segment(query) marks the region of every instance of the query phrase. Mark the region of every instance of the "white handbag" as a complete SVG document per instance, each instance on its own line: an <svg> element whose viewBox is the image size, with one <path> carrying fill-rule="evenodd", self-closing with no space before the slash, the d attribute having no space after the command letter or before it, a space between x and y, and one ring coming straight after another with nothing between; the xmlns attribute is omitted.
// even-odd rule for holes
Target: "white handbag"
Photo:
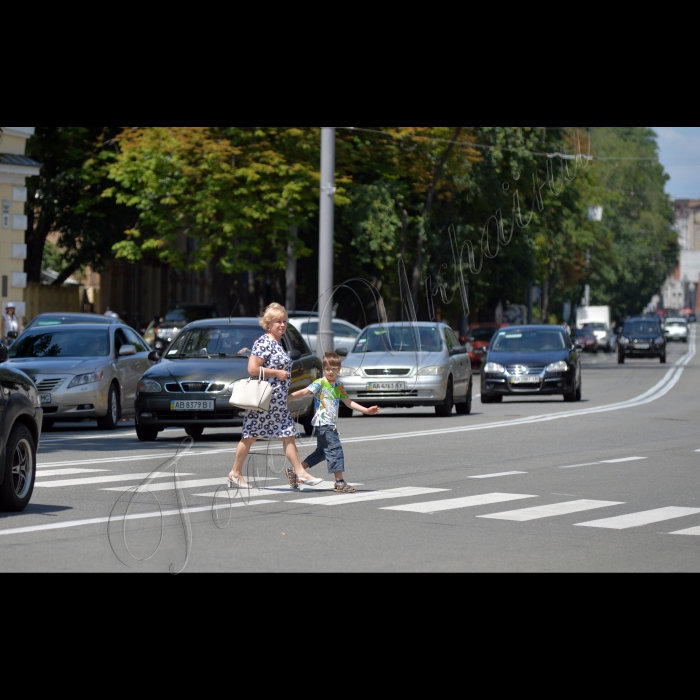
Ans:
<svg viewBox="0 0 700 700"><path fill-rule="evenodd" d="M232 406L247 410L265 412L269 410L273 389L272 385L263 379L263 368L261 367L258 379L249 378L237 381L233 385L233 389L231 398L229 402Z"/></svg>

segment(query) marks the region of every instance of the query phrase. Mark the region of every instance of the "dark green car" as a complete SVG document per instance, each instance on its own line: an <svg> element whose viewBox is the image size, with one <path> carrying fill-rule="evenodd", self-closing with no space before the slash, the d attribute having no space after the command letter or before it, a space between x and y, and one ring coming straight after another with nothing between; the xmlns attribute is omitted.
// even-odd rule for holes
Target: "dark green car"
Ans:
<svg viewBox="0 0 700 700"><path fill-rule="evenodd" d="M36 475L37 450L42 426L43 412L36 386L26 374L6 364L9 355L6 347L0 343L0 511L15 512L23 511L29 503L33 493Z"/></svg>

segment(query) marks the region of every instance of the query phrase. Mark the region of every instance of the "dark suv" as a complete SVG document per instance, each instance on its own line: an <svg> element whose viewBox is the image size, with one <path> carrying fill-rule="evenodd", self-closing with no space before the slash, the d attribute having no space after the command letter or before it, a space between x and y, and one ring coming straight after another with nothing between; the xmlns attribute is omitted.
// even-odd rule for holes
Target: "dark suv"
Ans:
<svg viewBox="0 0 700 700"><path fill-rule="evenodd" d="M629 319L625 322L624 327L618 341L618 364L624 364L627 358L659 358L662 365L666 363L666 346L667 342L659 322L655 317Z"/></svg>
<svg viewBox="0 0 700 700"><path fill-rule="evenodd" d="M43 412L36 387L29 377L22 372L6 364L9 354L5 345L0 345L0 511L19 512L26 508L32 497L36 474L36 457L42 425Z"/></svg>

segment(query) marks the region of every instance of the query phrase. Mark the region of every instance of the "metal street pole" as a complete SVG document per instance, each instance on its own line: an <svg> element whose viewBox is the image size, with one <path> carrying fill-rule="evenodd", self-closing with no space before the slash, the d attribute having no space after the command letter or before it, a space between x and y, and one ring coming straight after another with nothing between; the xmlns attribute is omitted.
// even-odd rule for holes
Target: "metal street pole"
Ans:
<svg viewBox="0 0 700 700"><path fill-rule="evenodd" d="M335 127L322 127L321 178L319 241L319 326L317 340L318 344L317 351L321 358L325 352L333 352L334 338L332 327L332 304L334 249L334 196L336 189L334 184L335 162Z"/></svg>

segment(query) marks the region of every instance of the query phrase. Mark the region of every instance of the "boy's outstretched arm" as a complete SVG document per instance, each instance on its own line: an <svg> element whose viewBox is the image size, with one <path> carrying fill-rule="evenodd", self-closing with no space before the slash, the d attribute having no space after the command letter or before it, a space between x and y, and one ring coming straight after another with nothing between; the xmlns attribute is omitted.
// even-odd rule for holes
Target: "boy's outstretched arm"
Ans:
<svg viewBox="0 0 700 700"><path fill-rule="evenodd" d="M352 410L360 412L366 415L377 415L379 412L379 406L374 406L370 408L366 408L356 403L350 399L346 399L342 401L346 407Z"/></svg>
<svg viewBox="0 0 700 700"><path fill-rule="evenodd" d="M304 389L296 392L287 396L287 403L289 403L293 400L309 395L313 395L313 392L308 389Z"/></svg>

